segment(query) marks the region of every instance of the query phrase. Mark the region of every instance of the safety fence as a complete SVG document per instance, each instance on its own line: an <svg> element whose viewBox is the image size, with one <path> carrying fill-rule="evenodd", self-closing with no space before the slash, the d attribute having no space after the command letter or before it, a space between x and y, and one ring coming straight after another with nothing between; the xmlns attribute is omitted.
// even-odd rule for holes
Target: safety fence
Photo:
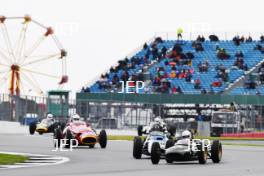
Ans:
<svg viewBox="0 0 264 176"><path fill-rule="evenodd" d="M12 96L8 94L0 94L0 120L13 121L22 121L23 118L43 118L49 111L54 109L54 107L60 107L62 108L58 110L65 111L62 106L64 100L57 98L40 97L34 96ZM75 112L75 101L70 99L67 103L69 108L67 108L67 114L70 114Z"/></svg>

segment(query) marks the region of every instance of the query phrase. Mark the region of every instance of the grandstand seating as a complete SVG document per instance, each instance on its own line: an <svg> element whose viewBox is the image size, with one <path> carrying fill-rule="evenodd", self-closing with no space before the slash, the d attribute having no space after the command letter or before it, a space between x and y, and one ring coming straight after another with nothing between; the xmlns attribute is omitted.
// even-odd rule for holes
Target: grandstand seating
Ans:
<svg viewBox="0 0 264 176"><path fill-rule="evenodd" d="M238 51L242 51L244 55L244 63L246 63L249 70L254 67L264 59L264 54L259 51L254 49L259 42L260 41L243 42L238 46L231 40L221 40L217 42L213 42L206 39L202 44L204 51L196 51L192 46L192 41L180 40L182 41L172 40L165 40L162 42L158 42L157 45L158 50L160 53L163 47L167 47L167 54L171 51L175 44L179 43L184 53L191 52L194 56L190 65L176 65L177 70L189 69L193 70L191 81L187 83L184 78L172 78L168 77L164 79L170 83L169 91L166 93L171 93L173 87L180 87L183 94L200 94L202 89L212 93L223 93L230 84L233 83L242 76L245 75L245 71L234 67L234 63L236 59L235 55ZM148 72L151 79L148 83L148 91L143 90L139 93L157 93L157 87L153 83L155 78L158 74L158 68L163 67L166 75L170 75L171 71L171 66L165 63L171 60L167 55L161 59L157 59L153 57L152 53L149 53L148 59L144 59L149 50L145 48L137 52L134 56L134 58L139 58L139 62L133 68L127 69L129 76L134 75L138 75L145 68L144 73ZM100 86L99 80L91 86L89 88L89 92L95 93L112 92L118 91L115 87L111 86L111 82L115 74L121 79L122 74L124 73L124 69L120 69L115 73L108 71L108 78L105 78L104 82L111 87L107 88ZM216 77L217 73L216 66L221 64L224 66L228 72L228 82L221 81L221 86L213 88L212 83L220 79ZM243 87L236 87L229 93L235 95L242 94L256 94L257 91L260 94L264 94L264 86L261 85L255 89L247 89ZM224 48L231 57L226 60L220 60L216 55L216 49L217 45L220 48ZM199 72L199 62L204 62L207 60L209 63L208 72ZM195 89L194 84L194 80L199 79L201 80L200 89ZM132 63L131 58L129 58L127 63Z"/></svg>

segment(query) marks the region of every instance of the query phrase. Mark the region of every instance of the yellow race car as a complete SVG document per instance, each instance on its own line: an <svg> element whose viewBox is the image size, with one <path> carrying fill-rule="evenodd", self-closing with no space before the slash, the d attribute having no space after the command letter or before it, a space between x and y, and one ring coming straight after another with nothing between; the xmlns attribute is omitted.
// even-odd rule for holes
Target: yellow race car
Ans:
<svg viewBox="0 0 264 176"><path fill-rule="evenodd" d="M32 136L35 132L38 132L41 136L44 133L53 133L55 129L59 127L63 129L63 126L65 126L61 123L57 122L53 120L48 119L44 119L41 121L36 123L36 122L31 123L29 126L29 131Z"/></svg>

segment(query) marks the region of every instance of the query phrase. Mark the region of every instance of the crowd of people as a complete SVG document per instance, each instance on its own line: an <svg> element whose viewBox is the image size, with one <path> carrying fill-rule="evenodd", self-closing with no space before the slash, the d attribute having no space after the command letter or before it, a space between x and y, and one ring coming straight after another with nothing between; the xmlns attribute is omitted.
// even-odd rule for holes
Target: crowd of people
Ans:
<svg viewBox="0 0 264 176"><path fill-rule="evenodd" d="M236 59L234 63L234 66L242 70L247 71L248 71L248 67L246 63L244 61L244 55L242 51L240 51L235 54Z"/></svg>
<svg viewBox="0 0 264 176"><path fill-rule="evenodd" d="M107 91L118 90L121 86L120 80L125 82L130 81L145 81L144 74L148 68L153 62L158 63L164 62L164 66L160 66L156 68L155 75L151 75L151 79L152 91L160 93L182 93L182 88L179 86L175 86L171 84L170 79L183 79L187 82L192 82L195 89L200 89L203 94L207 93L208 90L203 88L200 78L193 80L194 71L193 60L196 54L190 51L184 52L182 47L183 43L177 41L170 50L166 45L162 45L163 41L162 37L158 37L150 44L145 43L142 49L145 55L140 57L137 55L131 58L127 58L120 60L116 66L110 68L109 72L101 75L100 79L97 82L99 89ZM209 40L216 43L216 57L224 62L232 57L236 57L233 66L244 71L248 71L248 66L245 61L245 57L243 52L239 51L233 56L224 48L218 46L219 38L215 35L210 35ZM221 87L224 83L229 81L229 71L222 63L214 67L217 72L215 81L211 83L211 87ZM196 53L203 52L204 48L205 36L199 35L196 40L192 42L192 47ZM205 58L204 60L199 62L197 66L200 73L206 73L215 66L209 63L210 58ZM233 39L234 45L238 46L243 43L254 42L251 36L245 37L236 35ZM254 49L264 53L264 47L262 46L264 42L264 36L261 36L259 41L256 45ZM260 80L264 81L264 64L259 73L260 75ZM182 38L182 28L177 31L178 40ZM82 89L82 92L90 92L89 87Z"/></svg>

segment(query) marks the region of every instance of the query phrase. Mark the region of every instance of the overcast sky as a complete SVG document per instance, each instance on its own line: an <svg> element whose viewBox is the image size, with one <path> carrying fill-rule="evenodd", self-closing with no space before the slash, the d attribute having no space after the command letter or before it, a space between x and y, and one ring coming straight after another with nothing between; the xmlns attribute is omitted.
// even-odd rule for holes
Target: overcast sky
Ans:
<svg viewBox="0 0 264 176"><path fill-rule="evenodd" d="M189 33L210 32L236 32L243 33L264 31L263 18L263 1L259 0L244 1L228 0L222 0L218 1L212 0L129 0L36 0L2 0L0 8L0 12L6 16L22 16L29 13L35 19L48 26L54 26L56 34L61 42L68 51L68 69L69 81L67 88L74 92L80 89L84 85L91 81L103 72L107 70L119 60L123 58L152 37L158 32L171 32L171 37L178 27L183 27L185 33L185 37L190 36ZM40 83L41 87L45 90L52 89L53 83L46 80Z"/></svg>

